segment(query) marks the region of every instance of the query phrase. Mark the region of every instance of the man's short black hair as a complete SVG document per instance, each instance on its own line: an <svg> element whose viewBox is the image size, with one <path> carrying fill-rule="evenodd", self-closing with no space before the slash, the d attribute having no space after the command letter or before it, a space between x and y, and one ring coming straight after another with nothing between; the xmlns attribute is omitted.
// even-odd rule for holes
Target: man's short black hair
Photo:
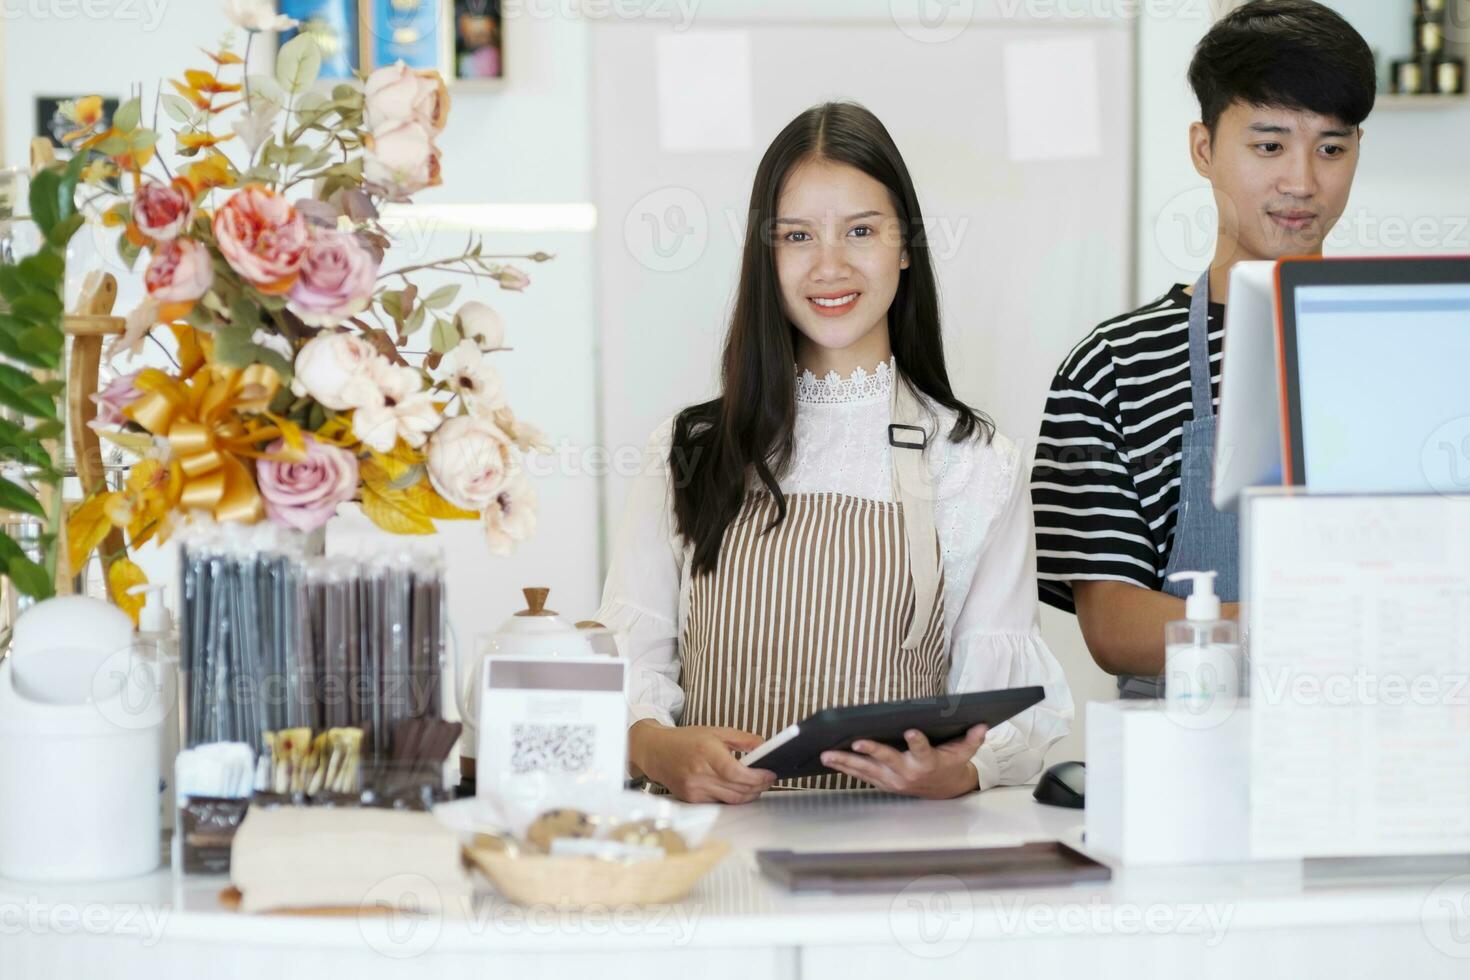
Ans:
<svg viewBox="0 0 1470 980"><path fill-rule="evenodd" d="M1188 78L1199 102L1204 123L1213 135L1221 115L1236 100L1249 105L1309 111L1356 127L1369 115L1375 102L1376 76L1373 54L1362 36L1339 14L1314 0L1251 0L1216 23L1196 47Z"/></svg>

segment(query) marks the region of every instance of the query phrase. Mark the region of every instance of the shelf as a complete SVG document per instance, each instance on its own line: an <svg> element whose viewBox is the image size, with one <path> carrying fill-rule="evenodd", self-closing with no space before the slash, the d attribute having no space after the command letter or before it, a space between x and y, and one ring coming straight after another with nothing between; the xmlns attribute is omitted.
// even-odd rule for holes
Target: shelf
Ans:
<svg viewBox="0 0 1470 980"><path fill-rule="evenodd" d="M1410 95L1386 93L1378 95L1375 101L1375 110L1406 108L1421 109L1425 108L1442 109L1470 105L1470 94L1442 94Z"/></svg>

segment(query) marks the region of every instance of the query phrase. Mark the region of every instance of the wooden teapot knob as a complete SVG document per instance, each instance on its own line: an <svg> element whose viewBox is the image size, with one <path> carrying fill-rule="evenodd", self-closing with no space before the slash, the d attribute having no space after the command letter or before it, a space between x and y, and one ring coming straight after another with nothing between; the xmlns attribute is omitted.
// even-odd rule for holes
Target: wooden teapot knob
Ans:
<svg viewBox="0 0 1470 980"><path fill-rule="evenodd" d="M525 615L536 616L554 614L544 608L549 595L549 588L541 587L531 587L522 589L527 605Z"/></svg>

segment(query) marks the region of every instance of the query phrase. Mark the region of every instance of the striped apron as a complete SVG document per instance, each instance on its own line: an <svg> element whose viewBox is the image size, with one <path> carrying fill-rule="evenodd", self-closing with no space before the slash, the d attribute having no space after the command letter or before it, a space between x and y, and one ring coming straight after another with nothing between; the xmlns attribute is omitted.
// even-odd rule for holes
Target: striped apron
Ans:
<svg viewBox="0 0 1470 980"><path fill-rule="evenodd" d="M920 449L928 435L915 446L894 438L898 423L889 432L895 463L895 501L886 502L834 493L788 494L785 521L766 532L777 511L774 499L764 491L752 493L724 535L716 568L690 581L681 642L684 709L680 724L734 727L767 738L821 709L945 694L948 668L937 538L933 530L932 497L918 488L928 486ZM840 773L778 781L777 789L857 789L869 784ZM902 380L895 378L894 420L915 421L916 408ZM910 553L921 554L918 568L911 567ZM920 519L905 523L906 510Z"/></svg>

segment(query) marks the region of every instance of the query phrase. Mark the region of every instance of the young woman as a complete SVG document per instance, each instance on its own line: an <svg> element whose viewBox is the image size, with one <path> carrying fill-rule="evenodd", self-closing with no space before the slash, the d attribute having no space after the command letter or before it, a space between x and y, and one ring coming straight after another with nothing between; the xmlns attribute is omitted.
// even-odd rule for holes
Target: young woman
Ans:
<svg viewBox="0 0 1470 980"><path fill-rule="evenodd" d="M803 112L778 135L756 172L737 297L724 354L720 397L685 409L654 432L649 456L667 463L640 478L630 495L598 619L621 634L631 663L629 752L631 768L686 801L747 802L775 784L771 772L743 766L735 756L815 711L835 706L1036 684L1046 686L1046 700L988 734L981 725L962 738L937 747L911 731L906 752L863 742L823 759L838 774L790 781L795 788L878 788L921 797L948 798L997 784L1023 782L1038 773L1046 747L1068 731L1073 707L1062 671L1038 634L1034 548L1024 460L1014 445L953 394L944 361L936 286L915 189L892 138L874 115L856 104L830 103Z"/></svg>

